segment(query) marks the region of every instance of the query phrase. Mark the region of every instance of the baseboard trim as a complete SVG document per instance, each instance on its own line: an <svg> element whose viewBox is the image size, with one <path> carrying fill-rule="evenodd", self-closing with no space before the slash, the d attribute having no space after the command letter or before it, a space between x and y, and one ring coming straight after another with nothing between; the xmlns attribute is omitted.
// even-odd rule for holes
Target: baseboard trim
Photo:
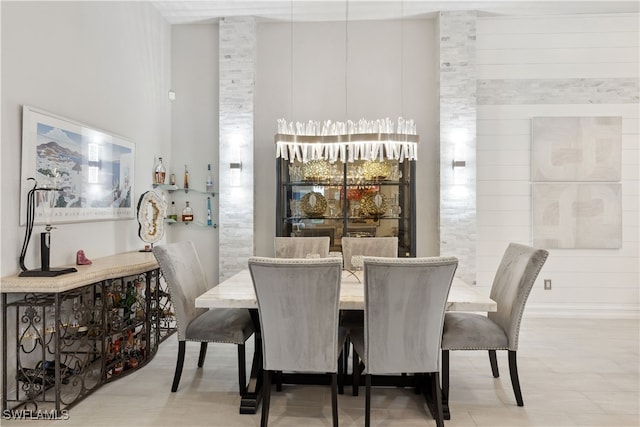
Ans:
<svg viewBox="0 0 640 427"><path fill-rule="evenodd" d="M640 319L640 308L639 304L553 304L527 303L525 310L525 316L529 317L546 318L585 318L592 319L596 318L607 319Z"/></svg>

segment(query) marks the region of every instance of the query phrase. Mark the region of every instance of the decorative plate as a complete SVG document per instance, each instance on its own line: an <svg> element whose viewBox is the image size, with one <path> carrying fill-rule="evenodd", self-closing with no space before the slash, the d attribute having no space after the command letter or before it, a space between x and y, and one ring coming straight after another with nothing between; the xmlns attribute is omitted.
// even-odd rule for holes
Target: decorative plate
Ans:
<svg viewBox="0 0 640 427"><path fill-rule="evenodd" d="M389 163L385 161L381 161L369 160L364 163L362 167L362 173L365 179L369 181L377 181L384 180L388 179L391 173L391 168Z"/></svg>
<svg viewBox="0 0 640 427"><path fill-rule="evenodd" d="M322 217L327 209L327 203L325 197L321 194L317 192L311 192L304 195L301 200L301 207L304 213L310 217Z"/></svg>
<svg viewBox="0 0 640 427"><path fill-rule="evenodd" d="M382 216L386 213L387 207L386 197L382 193L376 192L378 193L368 194L363 197L360 202L360 210L364 216Z"/></svg>

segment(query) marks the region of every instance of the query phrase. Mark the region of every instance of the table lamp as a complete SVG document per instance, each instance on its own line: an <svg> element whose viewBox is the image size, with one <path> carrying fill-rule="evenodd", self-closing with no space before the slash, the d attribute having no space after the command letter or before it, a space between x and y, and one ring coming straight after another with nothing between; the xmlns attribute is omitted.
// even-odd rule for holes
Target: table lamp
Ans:
<svg viewBox="0 0 640 427"><path fill-rule="evenodd" d="M77 271L77 269L72 267L64 268L50 268L50 249L51 231L54 227L51 226L53 209L56 198L56 193L61 190L55 188L43 187L39 187L34 178L27 178L34 181L34 185L27 195L27 215L24 241L20 255L19 262L22 271L18 276L25 277L53 277ZM35 216L36 200L36 193L38 197L38 206L42 206L45 222L45 231L40 233L40 246L41 268L37 269L29 270L25 267L24 260L33 229Z"/></svg>

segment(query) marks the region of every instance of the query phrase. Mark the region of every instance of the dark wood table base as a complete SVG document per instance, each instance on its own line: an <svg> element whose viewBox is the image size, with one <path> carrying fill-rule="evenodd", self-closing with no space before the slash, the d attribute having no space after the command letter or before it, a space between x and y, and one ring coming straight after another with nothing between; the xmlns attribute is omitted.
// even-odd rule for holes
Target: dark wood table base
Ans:
<svg viewBox="0 0 640 427"><path fill-rule="evenodd" d="M240 414L255 414L262 400L262 347L259 315L257 309L249 309L255 328L255 341L254 352L250 376L247 386L246 393L242 396L239 410ZM385 386L415 388L418 395L421 391L425 396L427 405L435 419L435 407L434 396L430 388L425 386L425 380L423 376L406 375L378 375L372 376L372 386ZM331 385L331 378L329 374L312 374L282 373L277 376L277 390L281 391L281 384ZM354 386L354 377L358 377L359 386L364 386L364 375L346 375L342 376L345 385ZM442 398L444 419L449 419L450 415L447 398Z"/></svg>

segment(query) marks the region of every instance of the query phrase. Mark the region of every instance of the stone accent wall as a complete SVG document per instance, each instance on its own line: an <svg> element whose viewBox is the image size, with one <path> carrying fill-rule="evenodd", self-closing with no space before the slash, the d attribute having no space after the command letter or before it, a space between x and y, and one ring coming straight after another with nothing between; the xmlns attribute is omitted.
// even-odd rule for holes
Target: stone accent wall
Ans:
<svg viewBox="0 0 640 427"><path fill-rule="evenodd" d="M440 162L440 255L445 256L455 256L460 260L456 275L469 284L475 283L477 226L476 221L476 15L474 11L444 11L439 14L438 28L439 54ZM453 169L452 164L453 160L466 162L466 167Z"/></svg>
<svg viewBox="0 0 640 427"><path fill-rule="evenodd" d="M220 189L219 212L219 244L222 249L219 254L219 280L223 281L243 269L247 269L247 259L254 254L253 146L254 110L256 59L256 25L254 17L233 17L221 19L219 26L220 35L219 58L219 175ZM230 168L230 164L242 162L242 169Z"/></svg>
<svg viewBox="0 0 640 427"><path fill-rule="evenodd" d="M640 87L638 79L630 78L576 78L572 79L490 79L478 80L478 86L477 105L517 105L540 104L613 104L636 103L640 102Z"/></svg>

